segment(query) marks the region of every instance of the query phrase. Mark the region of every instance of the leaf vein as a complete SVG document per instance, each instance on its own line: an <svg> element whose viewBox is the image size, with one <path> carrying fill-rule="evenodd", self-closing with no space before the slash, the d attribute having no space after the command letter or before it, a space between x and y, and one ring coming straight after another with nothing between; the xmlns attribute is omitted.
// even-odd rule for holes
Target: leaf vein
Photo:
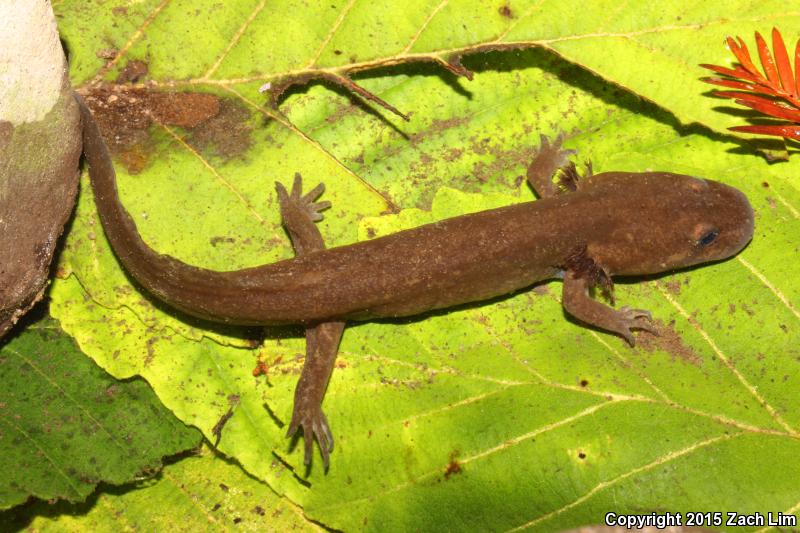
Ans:
<svg viewBox="0 0 800 533"><path fill-rule="evenodd" d="M742 258L741 254L736 257L737 261L747 268L757 279L769 289L796 318L800 319L800 312L778 288L772 283L769 280L765 275L758 270L749 262Z"/></svg>
<svg viewBox="0 0 800 533"><path fill-rule="evenodd" d="M515 445L521 442L580 419L591 414L608 405L618 403L618 400L608 400L585 409L571 416L550 424L545 425L525 434L508 440L496 446L460 460L460 464L471 462ZM423 480L442 473L442 469L437 468L414 478L377 493L373 493L368 496L352 500L344 501L319 508L318 511L354 506L360 503L375 500L376 497L381 497L398 492L410 486L417 486Z"/></svg>
<svg viewBox="0 0 800 533"><path fill-rule="evenodd" d="M779 425L786 431L795 436L799 435L762 396L758 391L739 371L717 345L711 337L689 313L662 287L657 285L658 290L679 313L682 316L694 327L716 354L722 362L737 379L744 388L750 393L775 421Z"/></svg>
<svg viewBox="0 0 800 533"><path fill-rule="evenodd" d="M186 501L193 507L199 511L206 518L208 522L223 527L225 531L231 531L227 524L220 524L216 518L200 505L196 498L185 489L185 484L180 482L167 471L165 468L162 472L163 477L168 480L179 493L184 496Z"/></svg>
<svg viewBox="0 0 800 533"><path fill-rule="evenodd" d="M39 443L36 439L35 439L22 428L6 417L0 417L1 420L14 429L32 443L42 454L60 475L65 479L67 483L73 491L76 498L80 498L81 494L79 490L72 480L59 466L55 461Z"/></svg>
<svg viewBox="0 0 800 533"><path fill-rule="evenodd" d="M511 529L505 533L509 533L526 529L565 512L579 505L592 497L596 494L632 476L645 472L691 453L722 441L726 441L742 434L724 434L701 441L679 450L668 453L645 465L633 469L609 480L601 482L580 497L565 505L548 513L526 523Z"/></svg>
<svg viewBox="0 0 800 533"><path fill-rule="evenodd" d="M348 14L354 5L356 0L349 0L347 4L339 14L331 29L326 36L315 54L310 60L304 69L307 70L313 69L317 62L328 45L333 38Z"/></svg>
<svg viewBox="0 0 800 533"><path fill-rule="evenodd" d="M143 36L145 31L171 0L162 0L145 19L140 27L136 29L132 35L115 56L114 58L101 68L93 79L91 84L96 84L100 82L104 76L124 58L132 46Z"/></svg>
<svg viewBox="0 0 800 533"><path fill-rule="evenodd" d="M222 54L217 58L215 62L202 77L201 79L208 79L213 75L230 52L238 43L250 25L253 21L263 9L266 4L266 0L261 0L251 13L246 20L233 36L231 40L226 46Z"/></svg>
<svg viewBox="0 0 800 533"><path fill-rule="evenodd" d="M429 25L438 12L442 9L448 4L449 0L442 0L431 12L404 49L401 51L401 55L408 53L415 43L416 43L423 32Z"/></svg>
<svg viewBox="0 0 800 533"><path fill-rule="evenodd" d="M231 87L223 87L229 92L235 95L248 105L264 115L277 121L292 132L300 137L305 142L328 158L339 167L382 201L387 209L398 210L397 206L386 196L379 191L344 164L336 157L316 141L307 135L282 116L267 111L264 107L260 106Z"/></svg>
<svg viewBox="0 0 800 533"><path fill-rule="evenodd" d="M781 195L772 189L772 193L779 202L790 211L791 215L796 219L800 219L800 212Z"/></svg>
<svg viewBox="0 0 800 533"><path fill-rule="evenodd" d="M171 128L164 124L159 124L178 144L201 162L223 186L233 193L235 197L239 200L256 220L261 224L265 223L264 219L255 209L238 189L237 189L226 179L198 152L182 138ZM277 233L273 230L273 236L278 237Z"/></svg>
<svg viewBox="0 0 800 533"><path fill-rule="evenodd" d="M91 412L62 388L61 385L51 378L44 372L31 360L17 350L9 349L10 353L14 354L27 364L65 398L83 412L86 417L93 422L96 427L104 432L115 445L126 454L130 453L132 450L124 445L98 420L93 416Z"/></svg>

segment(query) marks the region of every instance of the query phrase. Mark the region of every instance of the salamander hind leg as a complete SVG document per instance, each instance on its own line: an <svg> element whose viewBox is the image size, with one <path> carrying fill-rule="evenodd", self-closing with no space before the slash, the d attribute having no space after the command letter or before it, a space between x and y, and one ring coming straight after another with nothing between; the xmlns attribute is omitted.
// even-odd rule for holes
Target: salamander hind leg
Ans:
<svg viewBox="0 0 800 533"><path fill-rule="evenodd" d="M295 392L293 412L287 435L290 439L302 428L304 443L304 463L310 466L314 439L319 443L325 471L328 471L330 454L333 448L333 436L322 408L322 404L328 383L333 370L341 337L345 326L345 322L327 322L306 327L306 355L303 368ZM330 202L316 202L324 190L324 185L320 184L306 194L302 194L302 177L297 173L290 193L282 184L275 183L280 203L283 224L290 236L296 255L300 256L312 252L325 249L325 243L315 222L322 219L321 210L330 207Z"/></svg>
<svg viewBox="0 0 800 533"><path fill-rule="evenodd" d="M310 465L313 453L313 440L317 441L320 447L324 469L328 471L330 454L333 448L333 437L325 415L321 406L337 355L339 343L345 326L345 322L326 322L306 329L307 346L304 366L296 388L292 417L286 437L293 437L302 427L304 443L304 464Z"/></svg>

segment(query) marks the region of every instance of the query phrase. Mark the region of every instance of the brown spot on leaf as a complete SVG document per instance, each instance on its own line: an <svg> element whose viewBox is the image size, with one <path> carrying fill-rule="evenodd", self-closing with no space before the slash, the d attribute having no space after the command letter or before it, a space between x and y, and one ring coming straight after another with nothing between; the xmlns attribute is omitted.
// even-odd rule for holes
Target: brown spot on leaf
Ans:
<svg viewBox="0 0 800 533"><path fill-rule="evenodd" d="M238 101L226 99L220 99L218 111L200 126L194 129L186 142L202 153L208 151L226 159L231 159L239 156L246 152L252 144L251 136L252 126L248 123L249 113Z"/></svg>
<svg viewBox="0 0 800 533"><path fill-rule="evenodd" d="M120 84L131 83L135 83L144 77L148 72L148 64L139 60L128 61L126 66L121 70L116 79L116 83Z"/></svg>
<svg viewBox="0 0 800 533"><path fill-rule="evenodd" d="M488 162L479 161L474 167L472 172L481 182L485 182L498 179L498 176L505 176L521 167L526 169L535 156L535 148L528 146L522 146L509 150L503 150L491 145L490 139L485 139L477 140L473 139L472 146L472 150L475 154L482 155L491 155L492 159Z"/></svg>
<svg viewBox="0 0 800 533"><path fill-rule="evenodd" d="M460 158L461 158L464 153L463 149L452 148L448 148L442 155L442 159L446 161L451 162L455 161Z"/></svg>
<svg viewBox="0 0 800 533"><path fill-rule="evenodd" d="M128 149L128 150L120 152L118 155L118 160L127 170L131 174L136 174L142 171L145 167L149 159L149 153L145 148L145 144L135 144Z"/></svg>
<svg viewBox="0 0 800 533"><path fill-rule="evenodd" d="M256 363L256 367L253 369L252 374L254 377L258 377L262 375L266 375L270 369L264 360L258 359Z"/></svg>
<svg viewBox="0 0 800 533"><path fill-rule="evenodd" d="M498 11L501 16L508 18L514 18L513 13L509 5L505 4L506 5L501 6Z"/></svg>
<svg viewBox="0 0 800 533"><path fill-rule="evenodd" d="M661 321L654 321L656 328L659 333L658 336L644 333L637 336L637 346L648 352L651 352L657 349L661 349L667 352L673 356L684 360L696 366L702 365L702 357L693 350L692 348L685 344L681 336L672 326L672 324L666 324Z"/></svg>
<svg viewBox="0 0 800 533"><path fill-rule="evenodd" d="M148 164L153 148L147 131L154 122L192 130L220 113L220 99L214 95L203 93L181 92L162 92L140 87L136 88L113 84L105 84L91 89L84 97L111 151L130 173L138 173Z"/></svg>
<svg viewBox="0 0 800 533"><path fill-rule="evenodd" d="M546 284L540 284L533 287L532 292L533 292L537 295L544 296L542 295L547 295L550 293L550 289L548 285Z"/></svg>
<svg viewBox="0 0 800 533"><path fill-rule="evenodd" d="M456 117L448 119L434 119L429 126L423 130L410 136L411 145L416 145L423 142L430 136L434 136L440 133L460 126L469 123L469 118L463 117Z"/></svg>
<svg viewBox="0 0 800 533"><path fill-rule="evenodd" d="M452 475L459 474L463 471L463 469L458 460L459 451L455 449L450 455L450 459L445 472L445 479L449 479Z"/></svg>
<svg viewBox="0 0 800 533"><path fill-rule="evenodd" d="M210 244L215 247L221 243L232 244L236 242L234 238L230 237L222 236L216 236L209 239Z"/></svg>
<svg viewBox="0 0 800 533"><path fill-rule="evenodd" d="M675 295L679 295L681 291L681 284L679 280L675 279L671 279L665 283L665 287L669 293Z"/></svg>
<svg viewBox="0 0 800 533"><path fill-rule="evenodd" d="M235 394L228 395L229 408L220 418L212 429L212 433L216 438L214 443L214 447L217 448L221 439L223 429L234 413L234 410L238 405L240 401L240 396ZM227 487L220 483L220 487L227 492Z"/></svg>
<svg viewBox="0 0 800 533"><path fill-rule="evenodd" d="M115 58L118 54L118 50L113 48L106 49L97 50L95 54L98 58L111 60Z"/></svg>
<svg viewBox="0 0 800 533"><path fill-rule="evenodd" d="M150 337L146 342L146 351L147 353L142 364L146 367L152 362L155 356L154 344L159 340L155 337Z"/></svg>
<svg viewBox="0 0 800 533"><path fill-rule="evenodd" d="M195 128L218 114L220 110L220 99L214 95L203 93L179 92L153 92L148 95L148 102L150 106L150 111L155 119L162 124L178 126L188 129Z"/></svg>

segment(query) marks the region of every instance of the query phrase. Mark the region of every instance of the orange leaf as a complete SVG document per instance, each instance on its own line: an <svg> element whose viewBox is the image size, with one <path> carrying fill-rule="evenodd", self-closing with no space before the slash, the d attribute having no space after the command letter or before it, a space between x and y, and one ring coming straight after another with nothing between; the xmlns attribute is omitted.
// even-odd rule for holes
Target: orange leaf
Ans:
<svg viewBox="0 0 800 533"><path fill-rule="evenodd" d="M743 82L722 78L702 78L702 81L712 84L746 91L759 92L764 92L768 94L777 94L770 88L764 87L760 85L756 85L748 82ZM722 91L715 91L713 95L730 98L734 96Z"/></svg>
<svg viewBox="0 0 800 533"><path fill-rule="evenodd" d="M775 60L783 89L787 94L797 97L797 93L795 89L795 82L784 41L779 31L774 27L772 31L773 49L775 56Z"/></svg>
<svg viewBox="0 0 800 533"><path fill-rule="evenodd" d="M730 130L738 132L778 136L787 138L791 138L796 140L800 140L800 126L792 125L752 125L748 126L739 126L727 128Z"/></svg>
<svg viewBox="0 0 800 533"><path fill-rule="evenodd" d="M755 35L760 59L763 67L771 86L776 88L780 86L780 82L777 70L771 54L767 45L760 33L756 32Z"/></svg>
<svg viewBox="0 0 800 533"><path fill-rule="evenodd" d="M795 77L796 75L795 86L796 87L795 94L800 93L800 40L799 38L795 48Z"/></svg>
<svg viewBox="0 0 800 533"><path fill-rule="evenodd" d="M753 63L746 45L741 37L727 37L726 42L739 63L730 68L716 65L704 64L700 66L723 76L700 78L707 83L736 90L733 91L711 91L714 96L733 99L737 104L750 108L770 117L786 120L789 124L752 125L728 128L735 131L781 136L800 140L800 39L795 46L795 73L792 68L783 37L776 27L772 31L773 56L766 42L759 32L754 32L760 60L763 66L764 74L759 71Z"/></svg>
<svg viewBox="0 0 800 533"><path fill-rule="evenodd" d="M736 37L739 41L738 45L731 37L727 37L727 42L731 50L744 68L756 77L763 78L761 74L752 62L749 52L743 40L739 37Z"/></svg>
<svg viewBox="0 0 800 533"><path fill-rule="evenodd" d="M797 123L800 122L800 110L790 108L765 98L747 93L742 93L735 101L736 103L753 109L770 116L787 120Z"/></svg>
<svg viewBox="0 0 800 533"><path fill-rule="evenodd" d="M740 66L733 69L715 65L707 64L700 64L699 66L727 76L751 80L752 81L757 82L763 78L760 76L753 75Z"/></svg>

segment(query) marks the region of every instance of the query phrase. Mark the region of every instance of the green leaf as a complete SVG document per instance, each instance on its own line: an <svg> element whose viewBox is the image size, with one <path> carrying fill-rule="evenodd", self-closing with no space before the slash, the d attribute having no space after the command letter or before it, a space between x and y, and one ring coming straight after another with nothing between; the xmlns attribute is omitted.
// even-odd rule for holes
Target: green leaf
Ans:
<svg viewBox="0 0 800 533"><path fill-rule="evenodd" d="M138 174L117 165L122 195L147 243L191 263L226 270L292 257L289 242L280 229L272 181L287 183L300 171L308 187L324 180L332 205L320 227L329 245L345 244L444 217L533 198L522 177L542 134L567 133L567 145L593 161L595 172L666 170L724 181L745 191L757 212L755 238L743 253L731 260L649 280L625 281L615 289L620 304L652 310L662 336L641 335L634 351L618 338L565 320L557 281L511 297L407 321L354 324L345 331L338 364L323 405L337 442L330 471L323 475L318 457L309 473L302 465L302 449L284 439L304 346L301 330L270 329L260 349L243 350L248 333L204 329L141 295L121 271L101 232L86 182L62 263L65 277L53 285L54 310L85 351L116 376L143 375L178 417L201 428L206 436L230 409L219 448L301 507L312 518L337 529L531 529L548 531L601 521L606 510L798 511L798 426L800 267L795 259L800 220L799 162L771 166L732 139L680 124L691 112L711 117L697 74L687 74L696 62L715 62L733 9L762 25L795 20L771 4L705 3L697 8L664 4L663 12L641 3L619 11L602 3L562 4L408 4L326 3L310 7L278 2L191 2L143 2L121 19L139 32L119 31L73 17L65 0L62 23L68 42L81 40L85 58L73 63L73 79L111 78L132 59L150 62L148 87L200 89L246 111L250 143L240 155L229 156L195 142L203 130L219 140L214 124L187 131L157 124L149 131L146 167ZM357 83L412 117L408 123L355 102L347 95L318 84L287 93L277 115L257 90L262 84L324 68L335 74L414 59L441 59L489 44L531 25L525 42L567 47L584 41L594 58L571 58L616 81L613 85L545 50L489 51L462 60L476 74L473 82L457 81L430 65L406 65L353 76ZM652 68L660 56L632 46L623 52L590 34L668 27L675 15L706 40L687 45L679 67ZM110 41L125 53L104 71L90 53ZM673 115L618 88L620 84L669 108ZM268 377L252 375L260 359L270 365ZM644 38L686 34L666 30L641 33ZM589 60L630 66L604 71ZM96 21L117 20L103 8Z"/></svg>
<svg viewBox="0 0 800 533"><path fill-rule="evenodd" d="M52 319L43 319L30 326L0 349L0 381L3 391L0 395L0 468L4 473L0 489L0 508L4 509L22 502L32 496L42 499L81 501L101 482L116 484L126 483L143 473L151 473L160 468L162 458L196 446L199 434L173 417L158 401L149 386L140 379L123 383L117 382L82 354Z"/></svg>
<svg viewBox="0 0 800 533"><path fill-rule="evenodd" d="M724 42L725 36L741 36L750 43L755 30L765 34L774 26L779 27L790 46L800 37L800 14L786 0L706 2L691 4L678 0L661 1L657 10L646 4L621 3L611 0L506 1L489 4L478 0L386 2L378 8L367 2L330 2L317 4L240 0L223 5L201 1L167 2L149 0L130 6L121 1L116 9L104 2L103 9L92 9L93 3L64 0L59 7L62 12L79 9L93 12L92 20L62 25L65 35L75 35L77 60L72 65L73 79L82 82L94 76L103 63L94 53L112 43L119 48L129 48L125 57L148 58L156 85L193 87L205 85L233 88L247 81L297 76L320 69L338 73L413 61L447 61L452 57L506 47L543 47L670 111L683 123L697 122L719 131L741 123L741 109L730 113L732 106L726 101L710 97L711 87L699 80L710 73L697 65L701 63L731 65L736 61ZM149 31L145 39L131 28L137 23ZM114 24L114 32L96 31L98 21L101 28ZM120 62L102 71L114 74ZM194 53L175 54L174 50L190 50ZM280 31L275 31L275 21L280 21ZM193 17L183 16L190 9Z"/></svg>
<svg viewBox="0 0 800 533"><path fill-rule="evenodd" d="M0 520L15 526L43 532L115 532L123 530L187 532L240 530L251 531L323 531L320 527L306 519L298 507L278 496L265 484L247 475L237 466L204 447L198 453L165 466L158 477L101 492L84 504L79 505L35 503L0 514Z"/></svg>

